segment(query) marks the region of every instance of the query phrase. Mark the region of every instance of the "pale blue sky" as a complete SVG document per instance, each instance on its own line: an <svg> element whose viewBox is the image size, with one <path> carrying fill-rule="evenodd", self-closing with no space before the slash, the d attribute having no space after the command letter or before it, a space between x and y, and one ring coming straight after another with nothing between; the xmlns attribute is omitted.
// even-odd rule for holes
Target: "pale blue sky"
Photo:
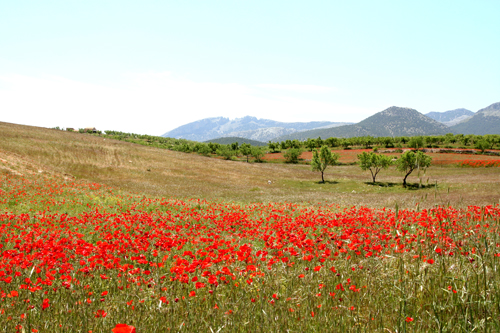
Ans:
<svg viewBox="0 0 500 333"><path fill-rule="evenodd" d="M175 1L22 1L0 1L0 121L42 126L80 127L95 126L102 130L111 129L158 135L188 122L207 117L224 116L233 118L249 115L283 121L359 121L392 105L411 107L423 113L464 107L474 111L500 101L500 1Z"/></svg>

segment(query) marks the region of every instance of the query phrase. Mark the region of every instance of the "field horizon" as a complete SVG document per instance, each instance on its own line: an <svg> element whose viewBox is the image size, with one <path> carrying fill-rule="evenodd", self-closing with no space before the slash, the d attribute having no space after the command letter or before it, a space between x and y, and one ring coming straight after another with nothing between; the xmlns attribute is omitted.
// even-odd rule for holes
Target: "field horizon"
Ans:
<svg viewBox="0 0 500 333"><path fill-rule="evenodd" d="M0 166L1 172L22 173L26 170L56 174L71 179L78 179L101 183L127 191L158 197L193 198L215 200L226 200L243 203L258 202L284 202L310 204L334 204L342 207L361 206L377 207L428 208L438 205L460 207L497 204L500 199L500 168L465 168L454 165L435 165L419 174L415 172L409 177L410 189L405 189L401 186L403 175L396 171L394 167L380 172L377 184L372 184L369 172L362 172L357 165L347 165L328 167L325 173L326 184L319 184L320 173L310 171L309 165L296 165L280 163L246 163L239 161L230 161L139 145L97 136L37 127L4 123L0 122L0 157L3 162ZM341 159L351 163L355 161L356 151L341 151ZM432 158L450 159L449 154L434 154ZM277 154L268 154L272 159ZM467 159L466 155L459 158Z"/></svg>
<svg viewBox="0 0 500 333"><path fill-rule="evenodd" d="M379 175L379 182L370 184L370 174L351 164L359 150L338 151L346 164L329 168L325 184L319 184L319 174L311 171L308 164L258 163L231 161L146 146L95 135L0 123L0 326L11 332L133 332L198 331L225 332L321 332L332 329L349 332L499 331L500 244L499 167L458 167L455 154L432 154L436 165L410 179L408 189L401 186L402 176L392 168ZM482 161L497 161L494 155L462 156L465 161L480 156Z"/></svg>

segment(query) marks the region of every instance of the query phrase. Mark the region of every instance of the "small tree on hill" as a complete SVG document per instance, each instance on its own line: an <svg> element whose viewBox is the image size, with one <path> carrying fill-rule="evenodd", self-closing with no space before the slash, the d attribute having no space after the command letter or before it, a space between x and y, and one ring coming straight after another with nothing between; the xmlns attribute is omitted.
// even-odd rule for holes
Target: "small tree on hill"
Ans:
<svg viewBox="0 0 500 333"><path fill-rule="evenodd" d="M251 150L251 154L255 159L256 162L260 162L259 163L263 161L262 158L265 154L263 150L259 147L252 147Z"/></svg>
<svg viewBox="0 0 500 333"><path fill-rule="evenodd" d="M311 161L311 171L317 171L321 172L322 183L324 183L324 172L328 165L334 165L338 162L339 155L331 152L330 148L327 146L322 146L319 152L316 148L313 152L313 157Z"/></svg>
<svg viewBox="0 0 500 333"><path fill-rule="evenodd" d="M490 143L483 139L484 140L477 141L474 146L475 146L476 149L479 149L483 154L485 151L485 150L490 148Z"/></svg>
<svg viewBox="0 0 500 333"><path fill-rule="evenodd" d="M420 151L415 152L411 151L406 151L408 152L403 153L400 158L396 162L396 167L398 171L405 173L405 176L403 180L403 187L406 187L406 180L409 175L416 169L425 169L430 166L432 158Z"/></svg>
<svg viewBox="0 0 500 333"><path fill-rule="evenodd" d="M217 150L217 154L223 157L227 160L231 160L236 154L237 153L233 150L231 148L229 145L221 145Z"/></svg>
<svg viewBox="0 0 500 333"><path fill-rule="evenodd" d="M377 174L383 169L387 169L392 163L392 159L386 155L376 154L372 152L368 153L364 152L358 155L359 163L360 166L363 171L369 170L371 173L373 183L375 183Z"/></svg>
<svg viewBox="0 0 500 333"><path fill-rule="evenodd" d="M247 162L248 164L249 160L249 154L250 156L252 152L251 147L251 145L246 143L243 143L240 147L240 149L239 149L242 155L246 156Z"/></svg>

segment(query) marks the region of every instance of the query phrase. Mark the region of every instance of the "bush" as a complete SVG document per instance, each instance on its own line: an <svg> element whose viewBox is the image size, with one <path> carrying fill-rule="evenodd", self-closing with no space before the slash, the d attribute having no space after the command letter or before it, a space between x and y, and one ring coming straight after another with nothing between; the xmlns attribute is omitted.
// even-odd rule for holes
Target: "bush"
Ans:
<svg viewBox="0 0 500 333"><path fill-rule="evenodd" d="M297 148L290 148L292 149L288 149L283 155L285 159L285 162L288 163L297 164L299 160L299 158L302 152L302 150Z"/></svg>

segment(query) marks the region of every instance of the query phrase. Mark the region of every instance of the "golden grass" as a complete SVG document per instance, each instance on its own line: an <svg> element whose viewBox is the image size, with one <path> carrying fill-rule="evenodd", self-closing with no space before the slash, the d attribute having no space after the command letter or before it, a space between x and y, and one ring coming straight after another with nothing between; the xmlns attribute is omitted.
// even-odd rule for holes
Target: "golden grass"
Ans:
<svg viewBox="0 0 500 333"><path fill-rule="evenodd" d="M84 179L109 185L128 191L159 197L166 197L218 199L240 202L283 202L335 204L342 206L363 205L373 207L405 207L414 208L418 202L421 208L433 206L437 204L461 207L469 205L485 205L498 203L500 198L500 168L480 168L432 167L419 179L416 173L410 176L409 182L417 183L421 180L423 185L438 184L419 189L405 189L401 187L402 175L393 169L381 171L377 179L381 184L371 185L369 173L362 172L357 166L328 167L325 174L326 184L318 184L320 174L309 171L309 166L268 163L261 164L229 161L148 147L90 135L0 122L0 172L20 173L43 172L55 174L68 178Z"/></svg>

